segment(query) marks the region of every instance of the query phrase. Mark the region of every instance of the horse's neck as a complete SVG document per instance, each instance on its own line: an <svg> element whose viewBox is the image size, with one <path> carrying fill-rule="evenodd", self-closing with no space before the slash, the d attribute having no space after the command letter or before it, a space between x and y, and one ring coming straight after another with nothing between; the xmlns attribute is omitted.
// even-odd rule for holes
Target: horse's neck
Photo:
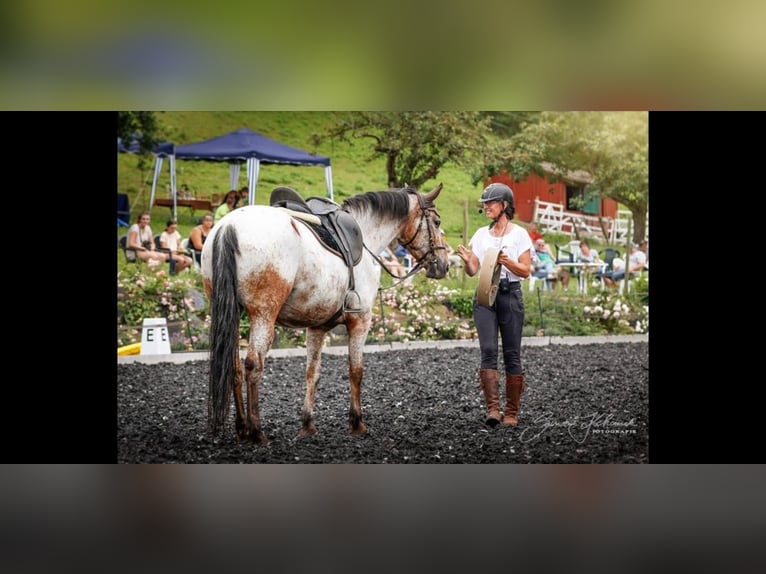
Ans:
<svg viewBox="0 0 766 574"><path fill-rule="evenodd" d="M357 214L353 214L356 219L362 231L365 245L372 251L377 254L390 244L393 239L398 235L399 230L398 223L391 221L380 222L382 221L373 220L368 216L361 216Z"/></svg>

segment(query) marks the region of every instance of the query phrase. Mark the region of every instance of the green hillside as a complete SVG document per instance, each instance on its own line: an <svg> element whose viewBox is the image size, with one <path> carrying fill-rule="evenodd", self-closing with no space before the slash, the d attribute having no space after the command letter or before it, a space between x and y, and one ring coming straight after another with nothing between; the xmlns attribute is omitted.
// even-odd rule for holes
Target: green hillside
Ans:
<svg viewBox="0 0 766 574"><path fill-rule="evenodd" d="M371 159L371 149L368 140L352 144L328 142L316 148L311 142L312 134L323 133L326 127L334 124L334 112L157 112L160 127L160 139L178 144L187 144L218 136L245 127L288 145L330 157L332 169L335 199L339 204L347 197L366 191L386 189L386 173L382 159ZM485 218L478 214L476 201L481 192L481 184L472 185L468 174L456 166L448 166L443 169L437 178L421 187L421 191L429 191L441 181L445 186L437 202L444 228L453 247L462 241L464 226L464 203L468 201L467 228L468 237L478 226L486 224ZM327 195L322 167L266 165L261 167L256 192L256 204L266 204L272 188L281 185L291 186L305 197ZM210 198L212 194L222 195L230 188L228 164L219 162L177 161L177 186L186 185L196 198ZM132 224L138 212L148 209L154 166L153 157L142 170L138 168L138 157L133 154L117 154L118 168L118 192L127 193L130 198ZM191 214L187 208L179 208L179 232L185 237L201 213ZM171 211L164 207L155 207L152 211L152 229L157 233L161 232ZM166 161L158 182L157 197L170 197L170 178ZM247 183L244 164L240 173L239 188ZM124 227L117 235L125 232Z"/></svg>

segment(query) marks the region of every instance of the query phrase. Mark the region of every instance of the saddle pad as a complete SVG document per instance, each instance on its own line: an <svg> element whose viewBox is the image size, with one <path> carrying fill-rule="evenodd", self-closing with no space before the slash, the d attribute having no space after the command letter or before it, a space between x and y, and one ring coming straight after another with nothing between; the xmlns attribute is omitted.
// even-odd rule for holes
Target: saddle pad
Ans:
<svg viewBox="0 0 766 574"><path fill-rule="evenodd" d="M320 220L316 215L295 211L285 207L277 207L277 209L281 209L287 213L292 217L303 220L318 226L322 224Z"/></svg>

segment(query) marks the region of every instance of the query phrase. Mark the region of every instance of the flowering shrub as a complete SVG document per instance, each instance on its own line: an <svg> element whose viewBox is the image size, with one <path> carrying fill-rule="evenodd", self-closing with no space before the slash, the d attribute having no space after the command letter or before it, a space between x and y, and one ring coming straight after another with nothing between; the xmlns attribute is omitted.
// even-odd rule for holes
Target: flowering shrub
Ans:
<svg viewBox="0 0 766 574"><path fill-rule="evenodd" d="M170 277L161 266L147 265L127 266L117 277L118 295L118 347L140 341L143 318L162 317L167 319L172 351L209 349L210 319L200 273L185 273ZM452 289L435 280L417 277L411 282L381 291L373 309L372 323L367 343L379 342L476 338L476 332L472 317L473 291ZM525 336L537 333L544 319L545 334L564 336L569 335L617 334L649 333L647 297L636 289L633 295L621 296L606 290L586 300L585 296L556 291L542 294L529 293L524 288L525 306ZM305 330L276 326L273 348L291 348L305 345ZM329 332L328 344L337 345L346 342L345 332L343 328ZM240 322L240 338L249 339L249 320L243 312ZM384 304L382 314L379 300Z"/></svg>
<svg viewBox="0 0 766 574"><path fill-rule="evenodd" d="M374 314L370 333L373 341L400 341L471 338L475 336L471 321L464 319L449 319L446 314L448 301L459 292L454 289L450 289L432 280L427 279L419 283L402 284L393 289L387 289L381 292L384 307L388 307L388 312L383 314Z"/></svg>
<svg viewBox="0 0 766 574"><path fill-rule="evenodd" d="M134 343L140 341L143 318L162 317L167 319L171 343L171 350L179 350L207 348L207 334L209 330L209 318L206 314L206 301L202 292L201 277L195 273L187 273L171 276L163 269L156 266L130 266L117 273L117 308L118 346Z"/></svg>
<svg viewBox="0 0 766 574"><path fill-rule="evenodd" d="M648 317L649 307L641 302L635 301L607 291L603 291L591 299L591 304L583 306L583 311L586 321L600 325L606 334L619 334L648 333L649 324Z"/></svg>

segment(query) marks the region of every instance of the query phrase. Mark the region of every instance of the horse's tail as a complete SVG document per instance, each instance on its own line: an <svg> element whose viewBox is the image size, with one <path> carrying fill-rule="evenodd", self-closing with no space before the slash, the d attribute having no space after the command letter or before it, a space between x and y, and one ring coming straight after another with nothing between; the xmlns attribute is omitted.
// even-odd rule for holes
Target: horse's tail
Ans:
<svg viewBox="0 0 766 574"><path fill-rule="evenodd" d="M236 372L236 364L239 359L239 327L241 307L238 301L236 260L239 250L237 233L233 226L227 225L214 238L212 253L212 269L211 280L212 292L210 312L212 321L210 328L210 367L208 397L208 416L210 429L215 435L222 429L229 409Z"/></svg>

